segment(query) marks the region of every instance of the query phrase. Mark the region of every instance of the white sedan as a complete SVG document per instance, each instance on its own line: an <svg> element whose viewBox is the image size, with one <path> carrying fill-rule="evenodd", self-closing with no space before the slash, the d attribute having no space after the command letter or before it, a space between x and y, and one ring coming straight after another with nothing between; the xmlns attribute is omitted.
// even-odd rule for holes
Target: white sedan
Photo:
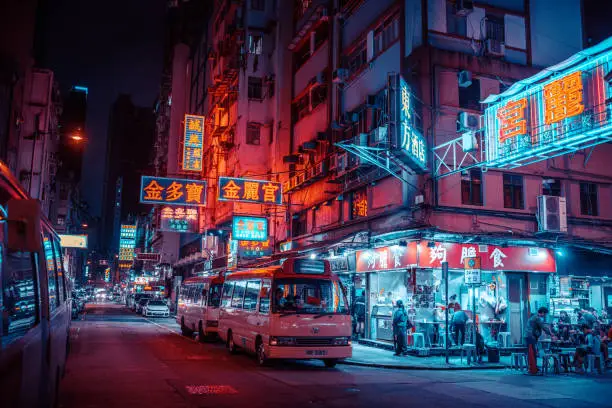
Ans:
<svg viewBox="0 0 612 408"><path fill-rule="evenodd" d="M165 301L159 300L149 300L146 304L143 309L143 315L147 317L169 317L170 313L169 309Z"/></svg>

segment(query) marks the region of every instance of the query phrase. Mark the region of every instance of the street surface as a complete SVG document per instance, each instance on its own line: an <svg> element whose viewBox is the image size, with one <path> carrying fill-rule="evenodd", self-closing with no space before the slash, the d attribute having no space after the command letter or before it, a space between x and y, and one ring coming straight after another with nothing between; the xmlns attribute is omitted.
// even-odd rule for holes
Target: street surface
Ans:
<svg viewBox="0 0 612 408"><path fill-rule="evenodd" d="M612 375L587 377L572 375L533 377L507 370L439 371L409 371L339 365L334 369L326 369L320 361L275 363L270 367L258 368L253 357L242 354L230 356L221 343L203 344L181 336L172 318L146 319L117 304L87 305L86 315L72 323L72 346L65 377L61 385L60 407L221 407L284 407L407 407L411 406L436 407L587 407L592 408L612 406Z"/></svg>

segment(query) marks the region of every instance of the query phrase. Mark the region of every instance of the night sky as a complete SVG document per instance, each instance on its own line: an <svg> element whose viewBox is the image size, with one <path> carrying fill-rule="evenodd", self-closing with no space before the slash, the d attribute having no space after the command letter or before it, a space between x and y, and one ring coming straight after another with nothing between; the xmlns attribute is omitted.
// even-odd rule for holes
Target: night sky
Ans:
<svg viewBox="0 0 612 408"><path fill-rule="evenodd" d="M92 215L100 215L101 211L104 158L109 107L120 93L131 93L133 102L138 105L152 107L158 92L161 74L164 28L165 0L51 0L45 23L47 33L45 41L46 50L45 65L54 71L62 90L67 91L72 85L81 85L89 88L87 120L87 131L88 143L85 151L82 186L84 197L90 206Z"/></svg>

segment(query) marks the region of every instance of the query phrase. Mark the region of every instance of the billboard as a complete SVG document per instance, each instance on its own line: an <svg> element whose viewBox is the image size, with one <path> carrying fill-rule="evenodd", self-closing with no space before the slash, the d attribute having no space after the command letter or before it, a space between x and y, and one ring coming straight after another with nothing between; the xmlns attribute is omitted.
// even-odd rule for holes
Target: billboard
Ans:
<svg viewBox="0 0 612 408"><path fill-rule="evenodd" d="M609 79L612 66L612 38L583 51L552 67L546 69L534 76L518 82L502 94L489 96L483 103L488 104L485 110L485 134L487 161L488 167L513 168L541 161L564 154L610 141L612 134L612 122L610 116L610 97L612 90Z"/></svg>
<svg viewBox="0 0 612 408"><path fill-rule="evenodd" d="M198 232L199 225L198 224L198 209L191 207L178 207L166 206L161 209L160 217L161 217L159 230L162 231L177 232L194 233Z"/></svg>
<svg viewBox="0 0 612 408"><path fill-rule="evenodd" d="M86 235L61 234L59 233L60 241L60 245L64 248L72 248L87 249L88 241L88 236Z"/></svg>
<svg viewBox="0 0 612 408"><path fill-rule="evenodd" d="M257 258L272 255L272 248L270 244L270 239L263 241L238 241L238 258Z"/></svg>
<svg viewBox="0 0 612 408"><path fill-rule="evenodd" d="M122 224L120 231L119 256L119 261L133 261L134 257L134 251L136 239L136 225L128 224Z"/></svg>
<svg viewBox="0 0 612 408"><path fill-rule="evenodd" d="M265 204L271 204L282 205L282 189L280 183L272 182L265 180L253 180L240 178L224 177L219 177L218 200L223 201L234 201Z"/></svg>
<svg viewBox="0 0 612 408"><path fill-rule="evenodd" d="M198 172L202 171L202 158L203 150L204 128L204 117L195 115L186 114L184 121L183 150L181 167L183 171L193 171Z"/></svg>
<svg viewBox="0 0 612 408"><path fill-rule="evenodd" d="M268 240L268 219L263 217L243 216L234 216L232 224L232 238L238 241L242 240L247 241L264 241Z"/></svg>
<svg viewBox="0 0 612 408"><path fill-rule="evenodd" d="M141 181L140 198L140 202L146 204L161 204L185 206L204 206L206 203L206 181L200 180L183 179L146 176L142 176Z"/></svg>

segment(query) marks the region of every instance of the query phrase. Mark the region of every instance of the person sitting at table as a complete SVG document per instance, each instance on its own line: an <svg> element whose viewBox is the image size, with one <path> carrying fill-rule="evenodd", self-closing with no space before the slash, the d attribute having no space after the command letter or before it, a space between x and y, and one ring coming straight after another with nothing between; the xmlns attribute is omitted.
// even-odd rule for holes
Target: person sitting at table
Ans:
<svg viewBox="0 0 612 408"><path fill-rule="evenodd" d="M558 333L558 337L561 342L571 342L570 326L568 325L560 325L559 328Z"/></svg>
<svg viewBox="0 0 612 408"><path fill-rule="evenodd" d="M457 300L457 296L458 295L454 294L450 296L448 306L449 312L451 311L455 312L461 310L461 307L458 301Z"/></svg>
<svg viewBox="0 0 612 408"><path fill-rule="evenodd" d="M571 319L567 312L565 311L561 311L560 314L558 321L559 324L562 325L567 325L571 324Z"/></svg>
<svg viewBox="0 0 612 408"><path fill-rule="evenodd" d="M591 329L594 327L597 320L593 314L585 310L581 310L577 308L575 310L578 320L578 325L581 326L586 325Z"/></svg>
<svg viewBox="0 0 612 408"><path fill-rule="evenodd" d="M585 344L577 347L576 352L574 358L575 368L577 373L584 373L585 363L585 357L589 354L593 354L598 356L602 359L601 350L601 343L598 335L594 335L593 330L591 330L587 324L583 324L581 327L584 337Z"/></svg>

